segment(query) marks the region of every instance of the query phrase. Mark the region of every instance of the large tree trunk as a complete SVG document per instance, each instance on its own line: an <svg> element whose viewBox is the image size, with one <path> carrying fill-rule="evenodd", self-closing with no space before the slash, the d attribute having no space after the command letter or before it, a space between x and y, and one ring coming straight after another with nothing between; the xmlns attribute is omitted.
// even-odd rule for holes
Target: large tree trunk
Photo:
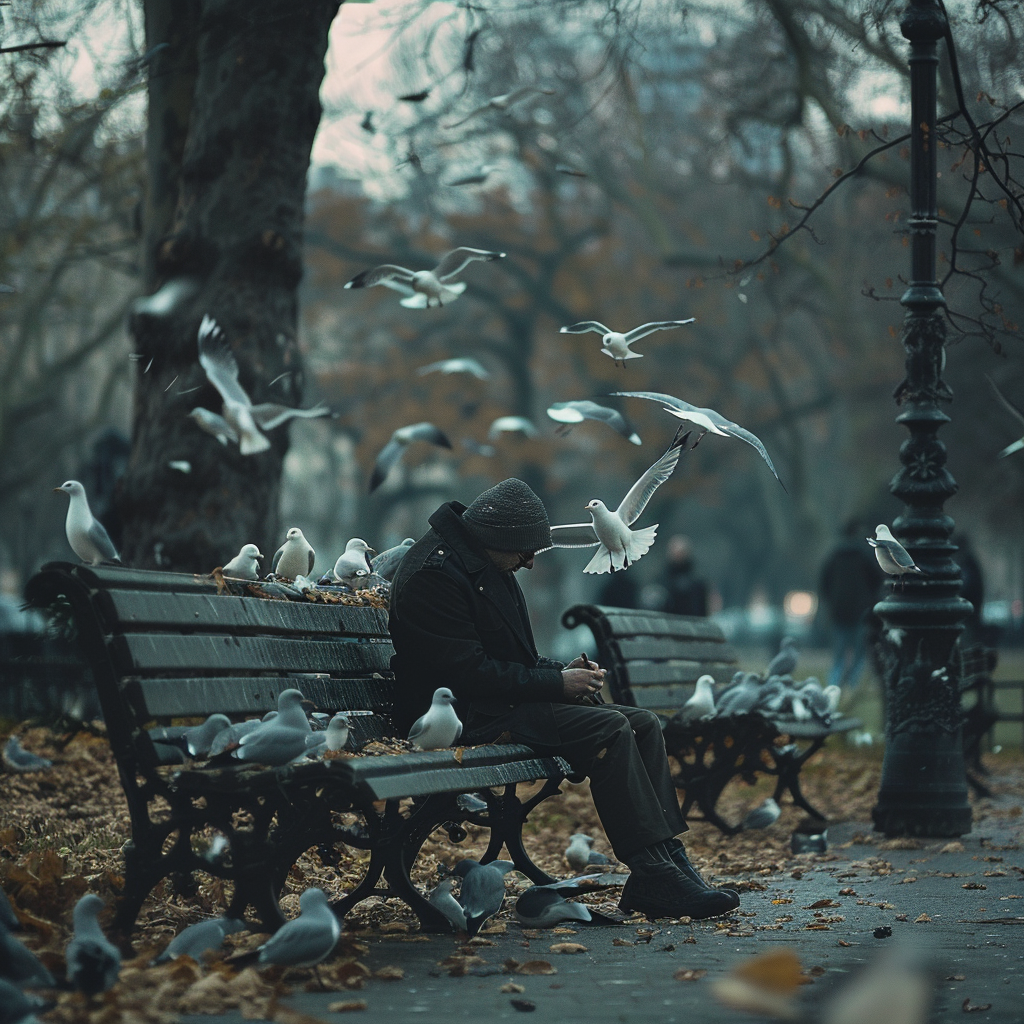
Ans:
<svg viewBox="0 0 1024 1024"><path fill-rule="evenodd" d="M319 94L329 30L340 0L307 0L299 6L278 0L146 0L147 48L169 44L154 55L149 88L148 171L144 261L148 290L168 299L167 303L141 303L131 318L137 372L132 456L118 499L125 527L122 557L129 565L204 572L229 560L244 542L255 542L268 556L280 544L277 516L280 476L288 446L287 426L272 431L270 450L246 457L199 430L187 413L197 405L220 412L220 399L198 364L196 332L204 313L218 321L239 362L241 383L253 400L298 405L304 389L297 339L297 289L302 273L303 208L310 151L321 113ZM169 466L172 461L191 464L187 474Z"/></svg>

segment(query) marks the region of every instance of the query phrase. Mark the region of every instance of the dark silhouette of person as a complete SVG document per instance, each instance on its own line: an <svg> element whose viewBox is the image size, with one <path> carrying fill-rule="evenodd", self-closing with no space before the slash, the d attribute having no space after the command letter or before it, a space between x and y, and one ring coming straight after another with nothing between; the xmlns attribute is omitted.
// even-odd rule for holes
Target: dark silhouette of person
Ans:
<svg viewBox="0 0 1024 1024"><path fill-rule="evenodd" d="M965 642L982 642L982 611L984 599L984 584L981 566L973 551L969 538L965 533L959 532L952 537L952 542L957 545L958 550L953 557L960 567L962 580L960 596L972 603L973 611L965 621Z"/></svg>
<svg viewBox="0 0 1024 1024"><path fill-rule="evenodd" d="M827 610L831 621L833 638L833 664L828 683L853 688L858 684L867 652L870 612L877 600L882 574L863 537L864 532L855 519L845 525L842 538L827 557L822 567L819 586L819 596Z"/></svg>
<svg viewBox="0 0 1024 1024"><path fill-rule="evenodd" d="M634 609L639 608L639 598L638 589L635 581L629 573L620 571L614 573L610 573L598 591L596 597L596 604L603 606Z"/></svg>
<svg viewBox="0 0 1024 1024"><path fill-rule="evenodd" d="M705 617L708 613L708 587L706 582L696 575L690 539L681 535L675 535L669 539L663 583L666 592L661 610L675 614Z"/></svg>

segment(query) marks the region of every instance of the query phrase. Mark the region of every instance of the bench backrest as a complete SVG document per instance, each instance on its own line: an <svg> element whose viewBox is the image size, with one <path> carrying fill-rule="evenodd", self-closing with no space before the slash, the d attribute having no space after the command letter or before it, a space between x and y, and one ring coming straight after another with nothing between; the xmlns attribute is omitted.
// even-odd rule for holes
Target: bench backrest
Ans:
<svg viewBox="0 0 1024 1024"><path fill-rule="evenodd" d="M708 619L660 612L591 605L575 605L563 614L562 623L568 630L584 624L590 628L598 645L598 662L608 670L608 681L616 703L640 707L671 717L693 693L696 681L701 675L711 674L719 685L728 682L736 670L737 656L716 624Z"/></svg>
<svg viewBox="0 0 1024 1024"><path fill-rule="evenodd" d="M388 665L393 652L384 609L242 596L248 588L232 582L230 594L208 577L106 566L94 567L51 562L27 583L26 596L33 606L50 609L66 601L73 613L83 654L92 668L111 744L122 770L131 765L145 773L158 760L144 726L155 721L223 712L238 720L276 709L278 693L296 687L321 711L360 710L375 714L352 718L352 732L360 741L392 734L393 679Z"/></svg>

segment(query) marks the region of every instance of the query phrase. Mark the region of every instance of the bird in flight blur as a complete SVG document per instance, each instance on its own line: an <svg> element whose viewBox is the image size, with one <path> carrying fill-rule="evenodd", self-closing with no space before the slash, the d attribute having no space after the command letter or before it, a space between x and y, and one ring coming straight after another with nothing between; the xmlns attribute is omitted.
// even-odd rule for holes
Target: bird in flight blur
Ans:
<svg viewBox="0 0 1024 1024"><path fill-rule="evenodd" d="M539 433L535 425L526 417L513 415L509 415L496 418L490 426L488 432L488 440L497 440L503 433L517 433L528 438L536 437Z"/></svg>
<svg viewBox="0 0 1024 1024"><path fill-rule="evenodd" d="M480 380L489 379L490 374L479 361L471 357L461 357L442 360L417 368L417 374L421 376L436 372L440 372L446 375L468 373Z"/></svg>
<svg viewBox="0 0 1024 1024"><path fill-rule="evenodd" d="M1024 412L1005 396L991 379L986 376L996 396L1005 409L1024 426ZM997 458L1004 458L1024 448L1024 436L999 451Z"/></svg>
<svg viewBox="0 0 1024 1024"><path fill-rule="evenodd" d="M472 261L491 261L505 257L506 253L489 251L460 246L446 254L433 270L412 271L394 264L385 264L363 271L344 285L345 289L357 289L383 285L404 294L401 305L410 308L424 308L442 306L456 299L466 288L465 282L455 282L455 277Z"/></svg>
<svg viewBox="0 0 1024 1024"><path fill-rule="evenodd" d="M408 446L417 441L424 441L439 447L451 449L452 445L446 434L432 423L426 421L398 428L394 431L389 441L381 450L376 458L369 488L371 493L381 485L391 470L401 459Z"/></svg>
<svg viewBox="0 0 1024 1024"><path fill-rule="evenodd" d="M636 446L642 444L642 440L632 427L618 411L589 400L579 400L553 403L547 410L547 415L562 425L555 431L561 434L569 433L573 425L588 419L606 423Z"/></svg>
<svg viewBox="0 0 1024 1024"><path fill-rule="evenodd" d="M446 186L453 187L480 184L484 184L493 172L499 169L499 165L495 164L483 164L474 170L455 179L445 182Z"/></svg>
<svg viewBox="0 0 1024 1024"><path fill-rule="evenodd" d="M671 329L695 322L695 317L684 320L648 323L624 333L616 332L597 321L585 321L561 328L559 333L578 334L593 332L602 335L602 352L612 358L617 365L624 365L627 359L642 358L642 353L632 352L630 345L656 331Z"/></svg>
<svg viewBox="0 0 1024 1024"><path fill-rule="evenodd" d="M492 110L505 112L513 105L533 94L554 95L556 90L539 88L532 86L523 86L511 92L490 98L487 102L473 110L459 120L442 126L446 129L452 129L460 126L477 116Z"/></svg>

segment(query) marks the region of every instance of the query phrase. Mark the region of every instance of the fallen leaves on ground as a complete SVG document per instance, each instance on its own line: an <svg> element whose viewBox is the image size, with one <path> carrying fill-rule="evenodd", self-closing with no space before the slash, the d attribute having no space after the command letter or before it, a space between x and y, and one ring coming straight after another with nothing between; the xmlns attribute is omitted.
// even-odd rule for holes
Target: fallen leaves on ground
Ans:
<svg viewBox="0 0 1024 1024"><path fill-rule="evenodd" d="M558 942L549 946L549 951L560 954L577 954L587 952L589 948L579 943L569 942Z"/></svg>

